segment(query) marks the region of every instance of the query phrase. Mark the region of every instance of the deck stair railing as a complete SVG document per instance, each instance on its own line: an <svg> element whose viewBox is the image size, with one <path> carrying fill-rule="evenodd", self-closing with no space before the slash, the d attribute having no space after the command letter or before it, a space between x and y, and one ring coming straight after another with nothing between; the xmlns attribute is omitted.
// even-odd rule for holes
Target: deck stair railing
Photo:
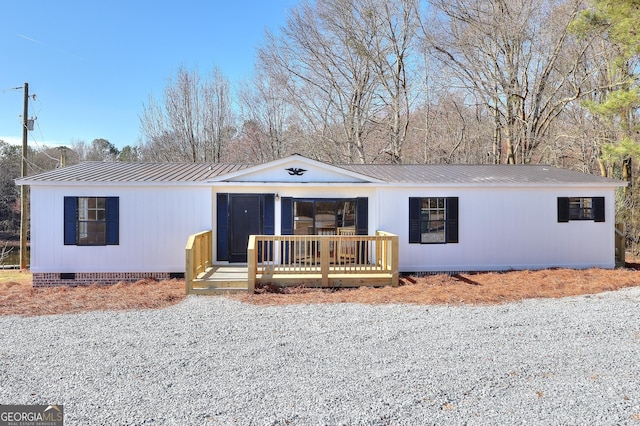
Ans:
<svg viewBox="0 0 640 426"><path fill-rule="evenodd" d="M190 235L185 248L186 254L185 281L185 290L188 295L193 288L193 282L199 275L203 273L212 266L212 238L213 234L211 230L207 230L196 234Z"/></svg>

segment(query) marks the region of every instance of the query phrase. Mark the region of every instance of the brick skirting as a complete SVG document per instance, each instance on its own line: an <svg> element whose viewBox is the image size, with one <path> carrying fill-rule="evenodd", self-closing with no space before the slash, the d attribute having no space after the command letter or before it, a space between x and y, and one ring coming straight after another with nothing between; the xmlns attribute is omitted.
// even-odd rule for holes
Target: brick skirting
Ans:
<svg viewBox="0 0 640 426"><path fill-rule="evenodd" d="M170 273L166 272L142 272L128 273L108 272L106 273L33 273L33 287L77 286L85 286L94 284L101 285L112 285L121 282L133 282L145 279L167 280L170 279Z"/></svg>

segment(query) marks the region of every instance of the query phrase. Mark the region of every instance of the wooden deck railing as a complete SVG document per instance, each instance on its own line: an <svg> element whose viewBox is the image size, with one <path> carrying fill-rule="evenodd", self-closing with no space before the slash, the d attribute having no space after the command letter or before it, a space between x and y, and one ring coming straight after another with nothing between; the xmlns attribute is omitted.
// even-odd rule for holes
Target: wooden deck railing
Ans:
<svg viewBox="0 0 640 426"><path fill-rule="evenodd" d="M213 232L210 230L194 234L189 237L186 247L185 289L188 295L193 287L193 281L200 274L206 271L206 269L212 266L212 238Z"/></svg>
<svg viewBox="0 0 640 426"><path fill-rule="evenodd" d="M378 231L375 236L361 235L288 235L282 236L254 235L250 236L248 247L248 289L253 292L256 282L265 282L283 280L288 277L306 282L314 282L323 287L328 286L338 278L343 285L366 285L367 279L377 278L379 283L388 281L387 285L398 285L398 236L389 233Z"/></svg>

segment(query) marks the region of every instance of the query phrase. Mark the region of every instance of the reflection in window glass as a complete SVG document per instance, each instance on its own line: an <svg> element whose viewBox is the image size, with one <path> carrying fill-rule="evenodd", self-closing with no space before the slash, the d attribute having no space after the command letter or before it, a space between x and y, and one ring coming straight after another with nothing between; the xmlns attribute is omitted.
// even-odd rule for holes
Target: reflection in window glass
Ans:
<svg viewBox="0 0 640 426"><path fill-rule="evenodd" d="M593 220L592 198L590 197L569 197L569 220Z"/></svg>
<svg viewBox="0 0 640 426"><path fill-rule="evenodd" d="M356 224L355 215L356 204L355 200L335 200L320 199L316 200L296 200L293 202L294 224L294 235L336 235L338 228L351 227L355 229Z"/></svg>
<svg viewBox="0 0 640 426"><path fill-rule="evenodd" d="M294 235L308 235L313 234L313 202L300 202L296 201L298 202L294 202Z"/></svg>
<svg viewBox="0 0 640 426"><path fill-rule="evenodd" d="M103 197L78 197L78 220L77 227L78 245L104 245L106 241L106 199Z"/></svg>
<svg viewBox="0 0 640 426"><path fill-rule="evenodd" d="M420 219L421 237L421 243L443 243L446 241L445 236L446 212L445 207L445 198L439 197L432 197L430 198L423 198L421 201L421 215Z"/></svg>
<svg viewBox="0 0 640 426"><path fill-rule="evenodd" d="M315 201L315 215L314 219L315 233L319 235L336 235L336 201Z"/></svg>

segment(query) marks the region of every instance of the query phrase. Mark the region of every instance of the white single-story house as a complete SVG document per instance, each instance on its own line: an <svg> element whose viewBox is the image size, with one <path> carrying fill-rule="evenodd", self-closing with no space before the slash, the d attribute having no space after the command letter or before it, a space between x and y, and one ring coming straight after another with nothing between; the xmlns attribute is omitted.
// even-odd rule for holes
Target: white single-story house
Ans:
<svg viewBox="0 0 640 426"><path fill-rule="evenodd" d="M295 155L258 165L236 164L88 162L17 180L18 184L31 186L31 269L35 286L133 281L148 277L163 279L185 275L185 243L192 234L212 229L212 259L214 266L247 262L247 243L250 235L335 234L339 228L349 228L359 235L374 235L378 230L398 235L398 268L401 273L428 272L489 271L520 269L614 267L615 190L625 182L543 165L332 165Z"/></svg>

